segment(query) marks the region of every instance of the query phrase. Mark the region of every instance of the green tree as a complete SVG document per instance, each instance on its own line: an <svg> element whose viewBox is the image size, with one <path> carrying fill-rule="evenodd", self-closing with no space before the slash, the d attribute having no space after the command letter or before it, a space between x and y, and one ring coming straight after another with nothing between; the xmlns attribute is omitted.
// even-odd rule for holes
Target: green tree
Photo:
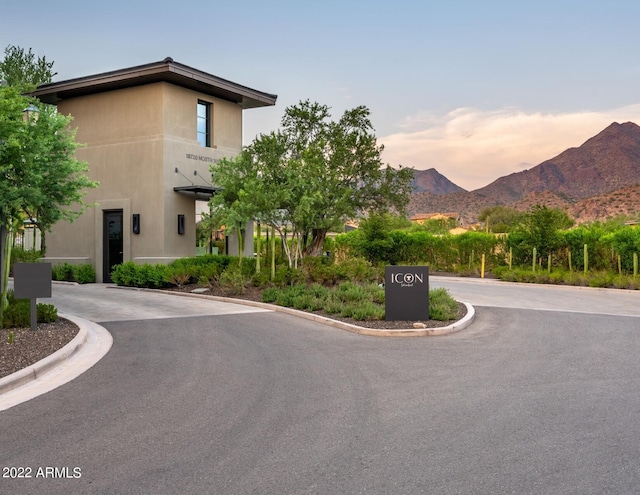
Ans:
<svg viewBox="0 0 640 495"><path fill-rule="evenodd" d="M0 232L0 248L2 272L0 279L0 312L6 307L7 281L9 266L11 242L8 242L15 220L24 214L36 222L43 232L60 220L71 221L81 214L85 206L82 200L86 188L98 186L86 176L87 164L76 159L75 154L78 145L75 141L75 132L69 128L71 118L58 113L54 107L41 104L35 99L22 95L17 87L3 86L0 90ZM39 112L26 117L23 109L36 108L38 104Z"/></svg>
<svg viewBox="0 0 640 495"><path fill-rule="evenodd" d="M240 206L232 206L237 199L249 203L242 206L242 214L251 214L256 219L275 228L283 238L283 245L291 266L295 265L299 256L320 254L328 230L340 228L343 222L368 212L403 211L408 203L412 169L384 167L380 157L384 147L377 144L367 107L362 106L346 111L338 121L332 121L328 107L307 100L286 109L280 130L259 136L234 160L223 160L212 167L213 182L225 189L226 193L212 197L212 207L238 211ZM291 241L286 240L290 233Z"/></svg>
<svg viewBox="0 0 640 495"><path fill-rule="evenodd" d="M562 239L559 231L568 228L573 225L573 221L564 210L552 209L539 204L531 207L529 211L525 213L519 225L512 230L507 241L507 248L513 248L514 256L523 263L527 263L532 260L532 251L535 246L538 257L545 258L560 246Z"/></svg>
<svg viewBox="0 0 640 495"><path fill-rule="evenodd" d="M510 207L500 205L484 208L478 217L478 221L485 222L486 231L490 232L499 233L506 233L519 224L523 216L523 213Z"/></svg>
<svg viewBox="0 0 640 495"><path fill-rule="evenodd" d="M36 57L31 48L27 52L22 48L10 45L5 48L5 56L4 60L0 61L0 80L6 81L7 85L17 87L23 90L35 89L38 85L51 82L56 73L52 71L54 62L48 62L45 57Z"/></svg>

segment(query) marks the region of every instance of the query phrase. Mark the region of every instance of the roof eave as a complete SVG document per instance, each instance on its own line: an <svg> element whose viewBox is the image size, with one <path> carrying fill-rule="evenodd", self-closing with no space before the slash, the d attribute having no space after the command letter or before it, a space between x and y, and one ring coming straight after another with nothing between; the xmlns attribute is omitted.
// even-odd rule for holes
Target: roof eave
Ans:
<svg viewBox="0 0 640 495"><path fill-rule="evenodd" d="M173 61L170 57L162 61L63 81L45 84L40 86L30 94L46 103L55 104L64 99L159 82L167 82L239 104L245 109L275 105L277 95L262 92L218 77Z"/></svg>

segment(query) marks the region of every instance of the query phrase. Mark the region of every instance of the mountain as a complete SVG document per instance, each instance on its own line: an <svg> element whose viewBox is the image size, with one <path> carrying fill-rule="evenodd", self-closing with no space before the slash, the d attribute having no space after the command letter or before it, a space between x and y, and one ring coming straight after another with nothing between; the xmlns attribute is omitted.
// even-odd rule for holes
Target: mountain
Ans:
<svg viewBox="0 0 640 495"><path fill-rule="evenodd" d="M623 124L613 123L601 132L588 140L578 148L570 148L557 156L530 169L505 176L474 192L490 197L502 204L509 204L520 199L533 192L554 191L574 201L614 190L624 186L640 182L640 127L634 123L628 122Z"/></svg>
<svg viewBox="0 0 640 495"><path fill-rule="evenodd" d="M469 192L460 191L439 195L430 191L413 193L408 209L409 214L451 211L459 212L463 224L473 224L484 207L504 204L524 211L536 203L564 209L579 222L598 220L621 214L635 215L640 213L640 204L637 200L640 196L640 181L640 126L630 122L620 124L615 122L577 148L571 148L548 160L530 169L501 177L485 187Z"/></svg>
<svg viewBox="0 0 640 495"><path fill-rule="evenodd" d="M414 170L414 177L412 181L412 187L414 192L429 192L438 195L448 194L458 192L464 192L465 190L452 182L433 168L426 170Z"/></svg>
<svg viewBox="0 0 640 495"><path fill-rule="evenodd" d="M591 222L608 218L612 218L623 215L630 216L637 216L640 211L640 184L634 184L603 194L581 200L571 205L567 210L570 216L576 219L577 223Z"/></svg>
<svg viewBox="0 0 640 495"><path fill-rule="evenodd" d="M420 192L412 194L407 209L409 216L421 213L454 212L459 213L461 225L470 225L477 222L477 218L482 209L493 204L486 196L480 195L473 192L464 191L443 195L439 195L428 192Z"/></svg>

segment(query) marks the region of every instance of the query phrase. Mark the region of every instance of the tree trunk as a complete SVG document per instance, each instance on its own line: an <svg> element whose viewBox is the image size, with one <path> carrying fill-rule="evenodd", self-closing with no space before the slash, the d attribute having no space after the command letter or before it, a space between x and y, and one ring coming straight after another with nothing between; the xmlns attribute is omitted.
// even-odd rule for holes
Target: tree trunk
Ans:
<svg viewBox="0 0 640 495"><path fill-rule="evenodd" d="M259 274L261 270L261 226L260 222L257 222L257 227L256 250L256 268L255 270L256 274Z"/></svg>
<svg viewBox="0 0 640 495"><path fill-rule="evenodd" d="M44 229L40 229L41 235L41 245L40 247L41 257L45 257L46 255L46 230ZM34 232L34 240L35 238L35 230Z"/></svg>
<svg viewBox="0 0 640 495"><path fill-rule="evenodd" d="M306 256L321 256L323 253L323 246L325 238L327 233L327 229L313 229L312 234L312 239L311 244L306 247L304 254Z"/></svg>

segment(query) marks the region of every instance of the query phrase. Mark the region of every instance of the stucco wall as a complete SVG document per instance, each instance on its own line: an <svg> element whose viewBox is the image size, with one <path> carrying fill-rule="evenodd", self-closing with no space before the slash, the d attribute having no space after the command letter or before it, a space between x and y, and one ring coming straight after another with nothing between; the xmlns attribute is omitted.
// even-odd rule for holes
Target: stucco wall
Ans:
<svg viewBox="0 0 640 495"><path fill-rule="evenodd" d="M47 257L54 262L77 259L89 259L96 269L98 280L102 281L102 211L108 209L123 209L124 260L148 261L154 259L168 261L175 258L195 255L195 197L176 193L173 188L177 186L210 184L210 167L218 158L235 156L242 148L242 108L238 105L163 82L142 86L84 96L61 101L58 106L60 112L74 116L73 126L77 128L76 140L87 145L78 152L78 158L89 162L89 177L100 182L99 188L87 191L86 202L96 204L71 225L61 222L47 238ZM196 107L199 99L212 103L212 148L201 147L196 138ZM132 234L131 217L134 212L140 214L141 234ZM185 234L178 235L177 222L178 214L185 215Z"/></svg>

